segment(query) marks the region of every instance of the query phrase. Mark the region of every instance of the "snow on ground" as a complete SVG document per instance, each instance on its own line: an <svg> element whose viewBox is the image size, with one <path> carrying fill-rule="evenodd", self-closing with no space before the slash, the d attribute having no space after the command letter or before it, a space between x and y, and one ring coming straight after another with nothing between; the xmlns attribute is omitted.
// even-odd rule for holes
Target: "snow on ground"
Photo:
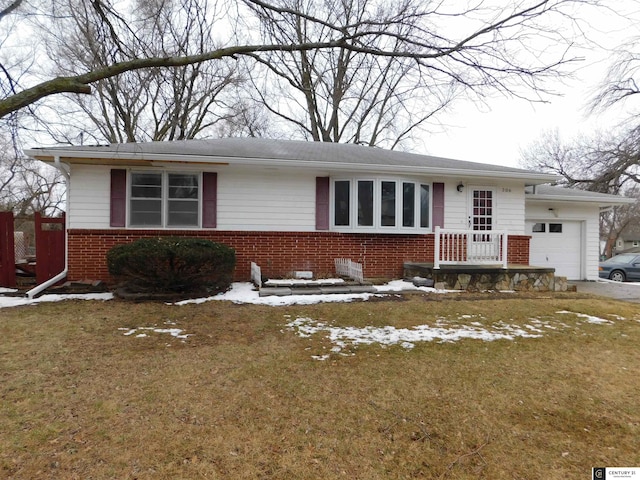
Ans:
<svg viewBox="0 0 640 480"><path fill-rule="evenodd" d="M577 313L563 310L555 313L560 314L572 314L580 318L584 318L586 322L590 323L599 324L612 324L615 322L597 317L585 314Z"/></svg>
<svg viewBox="0 0 640 480"><path fill-rule="evenodd" d="M345 283L344 279L340 278L327 278L325 279L308 280L306 279L289 279L267 280L264 284L265 286L278 285L289 285L293 286L300 285L312 285L316 286L339 285Z"/></svg>
<svg viewBox="0 0 640 480"><path fill-rule="evenodd" d="M539 338L549 331L573 328L566 323L555 319L530 318L523 326L513 325L502 322L488 323L487 318L477 315L463 314L455 318L438 318L434 326L420 325L409 328L397 328L393 326L375 327L338 327L306 317L300 317L286 323L286 327L304 339L316 334L325 334L332 344L329 354L313 355L315 359L324 360L335 354L345 355L344 350L374 343L384 346L399 345L406 349L411 349L419 342L453 342L465 339L492 341L501 339L512 340L519 338ZM174 305L198 304L210 301L221 301L276 306L313 304L323 302L348 302L410 290L443 294L448 292L426 287L417 288L411 283L399 280L376 287L377 293L317 295L303 295L283 297L274 296L260 297L251 283L234 283L229 291L210 297L178 302ZM49 294L32 299L1 294L16 292L10 289L1 289L0 294L0 308L74 299L106 301L114 297L110 293L55 295ZM186 334L172 322L164 322L170 327L144 326L121 328L125 337L146 338L150 333L167 334L184 341L192 334ZM574 315L577 326L583 322L594 324L613 324L613 321L581 313L563 310L555 313L562 316ZM625 319L615 314L608 314L617 321Z"/></svg>
<svg viewBox="0 0 640 480"><path fill-rule="evenodd" d="M133 336L135 333L135 338L142 338L147 337L149 333L169 334L173 337L184 340L193 334L184 334L182 329L178 328L159 328L156 326L151 327L146 327L124 328L117 328L121 331L124 331L123 336ZM166 321L165 324L173 326L177 324L174 322Z"/></svg>
<svg viewBox="0 0 640 480"><path fill-rule="evenodd" d="M314 304L324 302L350 302L356 300L366 300L374 294L369 293L359 294L340 294L318 295L294 295L281 297L277 296L272 296L260 297L258 292L251 283L233 283L230 290L211 297L192 299L176 302L175 305L198 304L211 301L229 301L239 304L250 304L276 306L297 305L303 305Z"/></svg>
<svg viewBox="0 0 640 480"><path fill-rule="evenodd" d="M396 280L383 285L373 287L379 293L341 294L311 295L271 296L260 297L258 292L251 283L234 283L229 291L210 297L186 300L174 303L177 305L198 304L206 302L224 300L242 304L251 304L275 306L302 305L330 302L350 302L358 300L367 300L373 296L382 296L388 293L398 292L411 290L442 294L453 291L436 289L427 287L415 287L412 283L401 280Z"/></svg>
<svg viewBox="0 0 640 480"><path fill-rule="evenodd" d="M599 278L596 282L604 283L608 283L619 284L627 286L640 286L640 282L623 282L623 283L616 281L608 279L603 278Z"/></svg>
<svg viewBox="0 0 640 480"><path fill-rule="evenodd" d="M113 299L113 293L93 293L91 294L48 294L32 299L27 298L29 297L4 296L0 294L0 308L13 307L48 302L54 302L77 299L82 300L109 300Z"/></svg>
<svg viewBox="0 0 640 480"><path fill-rule="evenodd" d="M486 317L471 315L459 315L456 319L438 318L434 326L420 325L409 328L396 328L392 326L376 327L368 326L360 328L356 327L338 327L306 317L300 317L288 322L285 326L302 338L308 338L316 334L324 334L332 345L329 352L311 356L316 360L328 360L332 354L345 355L353 355L353 353L344 353L344 350L353 349L360 345L377 344L384 347L398 345L406 349L413 349L416 343L438 341L439 343L454 342L464 339L473 339L485 341L503 340L513 340L517 338L543 338L545 331L572 328L568 324L552 319L530 318L527 324L522 326L508 324L501 321L490 324L486 324L479 321L468 321L477 318L486 322ZM613 324L608 320L584 314L560 310L559 314L571 314L579 318L584 318L587 323L604 324ZM459 324L460 320L467 324Z"/></svg>

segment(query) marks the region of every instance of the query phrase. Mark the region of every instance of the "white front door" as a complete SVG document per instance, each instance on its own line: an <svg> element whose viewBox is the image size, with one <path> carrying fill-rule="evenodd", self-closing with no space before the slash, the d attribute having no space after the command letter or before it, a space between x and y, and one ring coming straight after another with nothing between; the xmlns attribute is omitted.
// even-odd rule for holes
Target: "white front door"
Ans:
<svg viewBox="0 0 640 480"><path fill-rule="evenodd" d="M469 192L469 216L468 218L469 228L474 231L488 231L493 230L495 209L495 189L488 187L470 187ZM498 236L478 234L474 234L469 238L468 245L468 260L472 262L489 262L499 258L500 244Z"/></svg>

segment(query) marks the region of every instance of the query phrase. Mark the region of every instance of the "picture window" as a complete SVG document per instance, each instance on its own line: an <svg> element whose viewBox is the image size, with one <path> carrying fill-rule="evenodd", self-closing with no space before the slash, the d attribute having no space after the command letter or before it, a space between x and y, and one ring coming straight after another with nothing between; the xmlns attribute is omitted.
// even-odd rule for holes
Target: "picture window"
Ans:
<svg viewBox="0 0 640 480"><path fill-rule="evenodd" d="M389 232L399 231L414 231L418 229L427 229L431 227L431 185L413 181L382 178L384 179L337 179L332 181L332 224L334 228L342 229Z"/></svg>

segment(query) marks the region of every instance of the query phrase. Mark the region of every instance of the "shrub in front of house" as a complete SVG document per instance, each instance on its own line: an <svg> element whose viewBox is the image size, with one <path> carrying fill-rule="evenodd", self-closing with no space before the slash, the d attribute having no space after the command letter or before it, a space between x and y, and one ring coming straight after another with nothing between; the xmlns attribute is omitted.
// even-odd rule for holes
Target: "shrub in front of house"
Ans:
<svg viewBox="0 0 640 480"><path fill-rule="evenodd" d="M107 263L110 274L121 283L128 291L138 293L182 294L187 293L217 293L228 289L232 281L236 261L235 250L226 245L202 239L171 237L157 237L137 240L131 243L118 245L109 250L107 254Z"/></svg>

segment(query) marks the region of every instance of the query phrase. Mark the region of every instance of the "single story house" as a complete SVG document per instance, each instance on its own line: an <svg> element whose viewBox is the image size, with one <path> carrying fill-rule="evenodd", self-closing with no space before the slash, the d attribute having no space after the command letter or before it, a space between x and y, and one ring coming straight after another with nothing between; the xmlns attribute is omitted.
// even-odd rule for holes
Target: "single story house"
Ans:
<svg viewBox="0 0 640 480"><path fill-rule="evenodd" d="M432 262L446 264L508 264L549 266L572 279L598 279L598 217L600 208L619 203L625 199L544 186L557 180L553 175L526 170L346 144L247 138L116 144L105 146L68 146L25 150L28 156L56 166L67 178L67 278L110 280L104 255L112 246L144 237L174 235L205 238L231 245L237 252L236 280L249 280L251 262L258 263L267 277L284 277L295 271L311 271L318 276L334 274L334 258L349 258L363 265L365 277L402 278L404 262Z"/></svg>
<svg viewBox="0 0 640 480"><path fill-rule="evenodd" d="M634 223L629 225L620 232L613 250L615 255L629 251L634 252L634 249L640 249L640 225Z"/></svg>

